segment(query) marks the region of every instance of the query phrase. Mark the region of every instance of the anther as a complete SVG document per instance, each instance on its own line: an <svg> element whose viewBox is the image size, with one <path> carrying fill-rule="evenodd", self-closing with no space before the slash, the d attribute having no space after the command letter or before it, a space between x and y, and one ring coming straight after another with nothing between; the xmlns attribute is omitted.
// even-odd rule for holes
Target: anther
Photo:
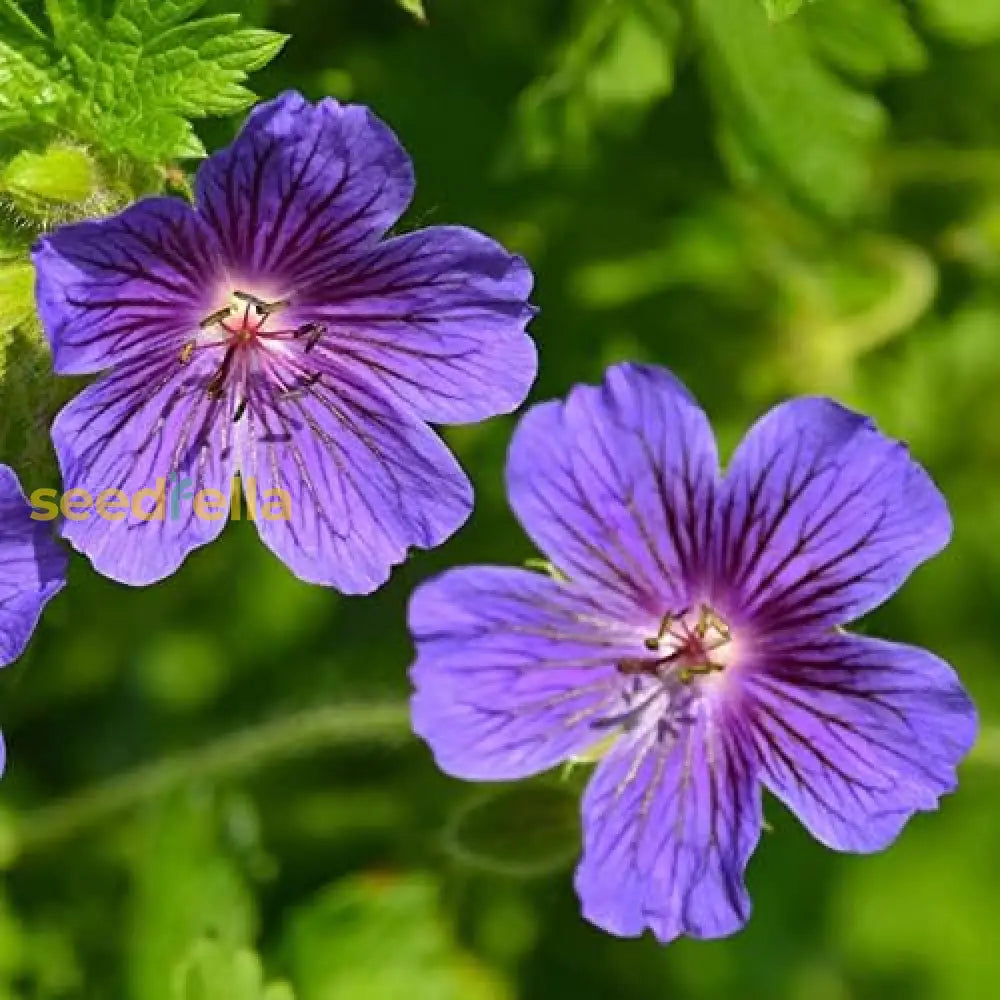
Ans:
<svg viewBox="0 0 1000 1000"><path fill-rule="evenodd" d="M313 387L320 382L322 377L321 373L313 373L304 378L299 384L292 388L286 390L282 393L280 398L285 401L295 400L300 398Z"/></svg>
<svg viewBox="0 0 1000 1000"><path fill-rule="evenodd" d="M259 316L265 317L284 308L289 304L289 300L285 299L269 302L249 293L238 290L233 292L233 297L255 308Z"/></svg>
<svg viewBox="0 0 1000 1000"><path fill-rule="evenodd" d="M217 310L204 318L199 323L200 328L205 329L216 325L230 317L232 310L231 306L226 306Z"/></svg>
<svg viewBox="0 0 1000 1000"><path fill-rule="evenodd" d="M304 350L307 354L315 348L326 331L326 327L321 324L313 322L307 322L295 331L295 339L307 338Z"/></svg>
<svg viewBox="0 0 1000 1000"><path fill-rule="evenodd" d="M689 684L693 682L696 677L707 676L714 672L721 672L724 668L722 665L709 662L700 665L685 667L680 670L678 676L682 683Z"/></svg>
<svg viewBox="0 0 1000 1000"><path fill-rule="evenodd" d="M179 359L181 365L185 365L189 364L193 355L196 344L194 340L190 340L184 344L180 352Z"/></svg>

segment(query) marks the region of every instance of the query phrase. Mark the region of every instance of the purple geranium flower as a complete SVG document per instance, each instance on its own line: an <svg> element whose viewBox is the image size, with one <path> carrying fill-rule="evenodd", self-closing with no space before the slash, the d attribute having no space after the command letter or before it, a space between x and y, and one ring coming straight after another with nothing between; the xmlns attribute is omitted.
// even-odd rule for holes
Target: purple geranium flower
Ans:
<svg viewBox="0 0 1000 1000"><path fill-rule="evenodd" d="M52 535L51 525L31 519L32 509L22 491L15 474L8 466L0 465L0 667L8 665L23 652L47 603L65 584L66 555Z"/></svg>
<svg viewBox="0 0 1000 1000"><path fill-rule="evenodd" d="M727 936L747 922L751 906L742 875L762 828L761 785L781 799L822 843L837 850L867 852L887 847L915 811L935 809L939 796L955 788L955 768L975 739L976 713L949 665L922 649L847 633L838 627L876 607L950 538L950 519L943 497L903 445L880 434L870 421L823 398L802 398L777 406L751 429L722 477L708 418L681 384L663 369L623 364L610 370L602 388L578 387L566 401L536 406L522 421L511 448L507 475L511 502L526 531L554 565L552 576L513 568L475 567L449 571L415 593L409 617L419 653L413 669L415 729L429 742L443 770L471 780L517 779L574 759L600 758L583 800L584 854L575 880L586 917L611 933L633 936L648 928L660 939Z"/></svg>
<svg viewBox="0 0 1000 1000"><path fill-rule="evenodd" d="M222 529L235 472L258 507L272 499L255 520L263 540L301 578L354 594L377 588L412 546L434 547L457 530L471 512L472 489L456 460L425 422L464 423L512 410L522 402L537 371L534 345L526 333L532 276L525 262L475 230L440 226L385 239L411 200L414 182L410 160L389 129L366 109L325 100L314 106L293 92L255 109L232 146L208 159L197 174L195 207L173 198L147 198L112 218L67 226L41 239L34 252L40 313L60 374L108 373L69 404L54 421L53 437L66 484L95 499L110 490L122 491L65 523L64 534L102 573L131 584L147 584L171 574L191 550L214 539ZM191 495L208 489L220 492L199 505Z"/></svg>

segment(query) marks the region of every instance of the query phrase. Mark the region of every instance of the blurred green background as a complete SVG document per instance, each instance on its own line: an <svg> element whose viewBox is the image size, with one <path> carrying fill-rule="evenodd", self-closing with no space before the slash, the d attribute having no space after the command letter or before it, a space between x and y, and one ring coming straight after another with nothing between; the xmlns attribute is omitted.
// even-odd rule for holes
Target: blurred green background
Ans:
<svg viewBox="0 0 1000 1000"><path fill-rule="evenodd" d="M0 998L156 1000L538 1000L665 997L680 1000L975 1000L996 996L1000 956L992 938L1000 916L1000 434L1000 0L815 0L781 23L767 16L799 5L779 0L426 0L426 24L392 0L212 0L208 6L290 34L287 49L252 84L265 97L287 87L368 103L394 127L416 162L419 195L402 228L457 221L483 229L528 256L536 271L541 372L533 398L558 396L622 358L670 365L705 403L727 449L760 411L787 394L823 392L874 415L885 431L908 441L951 499L956 525L955 543L860 628L931 648L955 664L982 709L984 736L940 812L915 818L893 849L878 857L835 856L811 841L776 803L766 805L771 828L748 870L756 914L741 936L714 943L613 940L581 921L571 885L581 774L509 788L471 787L441 776L407 727L405 600L414 586L443 566L471 562L516 563L533 554L505 505L502 469L512 418L445 432L477 485L478 505L469 526L438 552L416 554L375 597L349 600L299 583L238 523L155 590L130 590L100 578L74 557L70 588L52 605L27 655L0 676L0 718L10 757L0 791ZM227 141L239 122L218 120L198 129L210 150Z"/></svg>

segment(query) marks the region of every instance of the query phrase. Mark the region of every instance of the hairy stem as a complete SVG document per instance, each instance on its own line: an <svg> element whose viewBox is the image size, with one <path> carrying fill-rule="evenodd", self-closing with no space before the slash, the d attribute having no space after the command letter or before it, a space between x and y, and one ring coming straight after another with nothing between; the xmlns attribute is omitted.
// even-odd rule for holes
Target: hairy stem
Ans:
<svg viewBox="0 0 1000 1000"><path fill-rule="evenodd" d="M26 815L16 828L14 849L19 857L35 852L80 834L146 802L162 796L194 780L223 780L254 772L262 766L338 745L370 742L403 743L410 737L409 712L406 703L363 703L328 706L302 711L222 738L202 748L186 752L147 764Z"/></svg>

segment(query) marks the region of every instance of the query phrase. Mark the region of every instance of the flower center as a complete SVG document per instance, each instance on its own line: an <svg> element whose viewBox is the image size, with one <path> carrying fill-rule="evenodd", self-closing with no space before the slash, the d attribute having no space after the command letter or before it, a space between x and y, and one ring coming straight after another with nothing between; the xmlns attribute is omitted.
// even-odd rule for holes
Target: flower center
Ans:
<svg viewBox="0 0 1000 1000"><path fill-rule="evenodd" d="M309 322L293 328L269 327L273 318L290 305L287 299L268 301L252 293L236 289L231 293L229 303L200 320L198 335L185 343L180 352L179 363L187 366L198 351L215 351L223 353L216 370L204 388L212 399L223 399L232 385L235 408L233 420L237 423L246 411L249 399L248 384L251 375L261 370L255 361L262 348L281 348L285 379L279 378L277 399L292 400L314 387L321 379L321 373L310 369L305 358L319 343L326 329L320 324Z"/></svg>
<svg viewBox="0 0 1000 1000"><path fill-rule="evenodd" d="M656 633L642 641L648 656L620 661L617 665L618 672L628 680L622 691L622 710L592 721L593 729L628 731L639 725L657 703L661 704L653 731L660 740L675 735L679 727L692 721L695 705L715 676L721 676L733 659L733 636L727 623L709 605L701 604L698 609L664 616Z"/></svg>
<svg viewBox="0 0 1000 1000"><path fill-rule="evenodd" d="M656 634L645 639L643 644L650 653L649 657L623 661L618 664L619 671L626 676L648 676L662 680L673 677L684 684L691 684L696 678L723 671L726 666L732 635L728 625L711 607L702 603L697 612L688 611L678 615L668 614L663 618Z"/></svg>

